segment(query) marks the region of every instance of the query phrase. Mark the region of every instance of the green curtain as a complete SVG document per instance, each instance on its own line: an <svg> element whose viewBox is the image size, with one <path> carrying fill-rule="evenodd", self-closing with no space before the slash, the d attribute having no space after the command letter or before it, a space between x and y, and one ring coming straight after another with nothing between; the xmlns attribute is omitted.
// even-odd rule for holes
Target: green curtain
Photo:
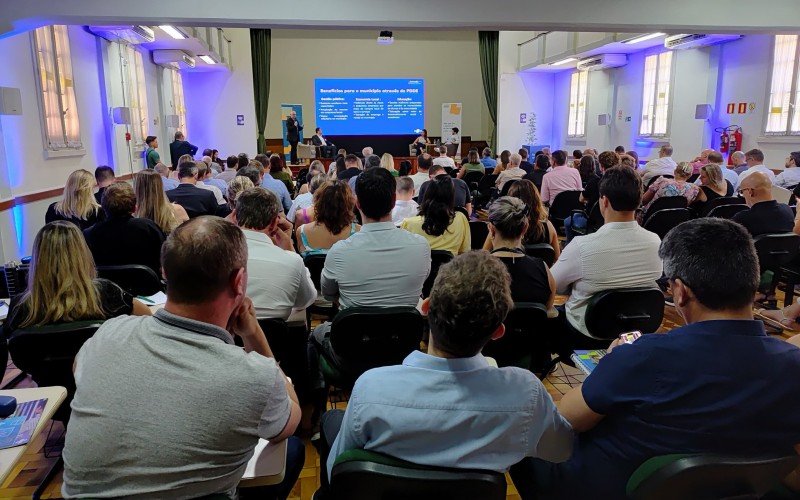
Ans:
<svg viewBox="0 0 800 500"><path fill-rule="evenodd" d="M492 123L491 137L489 143L492 148L495 148L497 116L497 98L499 35L499 31L479 31L479 51L481 71L486 101Z"/></svg>
<svg viewBox="0 0 800 500"><path fill-rule="evenodd" d="M257 153L266 153L264 131L266 126L270 85L271 36L271 29L250 29L252 63L256 121L258 130L257 141Z"/></svg>

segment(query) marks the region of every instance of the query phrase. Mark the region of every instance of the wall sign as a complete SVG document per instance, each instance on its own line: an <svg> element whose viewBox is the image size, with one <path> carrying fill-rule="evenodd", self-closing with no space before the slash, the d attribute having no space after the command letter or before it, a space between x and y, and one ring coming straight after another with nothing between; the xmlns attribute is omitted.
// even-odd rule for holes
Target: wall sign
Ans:
<svg viewBox="0 0 800 500"><path fill-rule="evenodd" d="M519 119L519 123L522 124L526 123L527 119L527 114L525 113L520 113Z"/></svg>
<svg viewBox="0 0 800 500"><path fill-rule="evenodd" d="M727 106L726 110L727 114L733 114L735 110L735 103L728 103Z"/></svg>
<svg viewBox="0 0 800 500"><path fill-rule="evenodd" d="M742 102L738 103L738 114L742 114L746 113L748 105L749 104L745 102Z"/></svg>
<svg viewBox="0 0 800 500"><path fill-rule="evenodd" d="M244 115L236 115L236 122L237 126L243 126L244 124Z"/></svg>

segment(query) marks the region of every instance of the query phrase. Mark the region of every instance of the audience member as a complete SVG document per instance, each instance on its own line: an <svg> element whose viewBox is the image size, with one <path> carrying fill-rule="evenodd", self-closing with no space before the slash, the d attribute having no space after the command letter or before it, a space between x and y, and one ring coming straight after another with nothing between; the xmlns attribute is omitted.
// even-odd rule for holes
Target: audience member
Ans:
<svg viewBox="0 0 800 500"><path fill-rule="evenodd" d="M260 186L264 174L263 167L260 162L254 160L250 160L249 164L245 167L240 167L237 172L237 177L242 176L249 178L252 182L254 186Z"/></svg>
<svg viewBox="0 0 800 500"><path fill-rule="evenodd" d="M340 180L349 181L353 177L357 176L361 173L362 169L362 165L361 161L355 154L350 154L344 157L344 162L345 170L337 174L337 178Z"/></svg>
<svg viewBox="0 0 800 500"><path fill-rule="evenodd" d="M251 300L257 318L273 318L288 319L293 309L304 309L316 300L317 293L308 270L304 265L302 259L294 250L291 238L290 226L281 217L281 208L277 195L261 187L254 187L240 193L236 199L235 220L244 233L247 249L247 293Z"/></svg>
<svg viewBox="0 0 800 500"><path fill-rule="evenodd" d="M710 161L708 157L710 153L715 153L716 151L712 149L703 149L699 156L695 157L690 163L693 168L693 175L698 175L701 167L707 165Z"/></svg>
<svg viewBox="0 0 800 500"><path fill-rule="evenodd" d="M286 171L282 160L279 155L273 154L268 161L269 170L268 175L274 179L281 181L285 186L288 193L294 193L294 182L293 184L291 173ZM288 207L284 210L288 211Z"/></svg>
<svg viewBox="0 0 800 500"><path fill-rule="evenodd" d="M468 185L461 179L451 177L455 192L455 207L463 208L467 214L472 214L472 202L471 191ZM433 179L439 176L449 176L443 167L439 165L433 165L429 170L429 175L430 179L422 184L417 192L418 203L422 203L427 189Z"/></svg>
<svg viewBox="0 0 800 500"><path fill-rule="evenodd" d="M573 163L573 167L577 169L579 168L581 159L582 159L584 155L583 154L580 149L574 149L572 153Z"/></svg>
<svg viewBox="0 0 800 500"><path fill-rule="evenodd" d="M523 178L527 173L519 167L520 163L522 159L520 155L515 153L510 155L508 165L498 176L495 182L496 187L501 193L505 184L510 181L514 181Z"/></svg>
<svg viewBox="0 0 800 500"><path fill-rule="evenodd" d="M533 171L529 174L525 175L523 178L531 181L536 187L541 192L542 180L544 176L551 168L550 158L546 155L540 154L535 158Z"/></svg>
<svg viewBox="0 0 800 500"><path fill-rule="evenodd" d="M160 162L160 156L157 150L159 144L156 136L147 136L145 139L146 149L144 154L145 162L147 168L152 169Z"/></svg>
<svg viewBox="0 0 800 500"><path fill-rule="evenodd" d="M107 166L100 166L95 169L95 180L98 190L94 195L96 201L99 205L101 202L103 193L107 187L116 182L115 174L112 168Z"/></svg>
<svg viewBox="0 0 800 500"><path fill-rule="evenodd" d="M176 179L170 178L170 171L168 166L162 163L158 163L153 169L161 176L162 180L163 190L166 191L178 187L179 183Z"/></svg>
<svg viewBox="0 0 800 500"><path fill-rule="evenodd" d="M723 183L727 184L723 181L727 181L731 184L731 196L737 187L738 187L739 177L731 167L726 169L724 158L722 154L713 150L708 156L708 164L715 164L720 166ZM700 179L698 178L695 184L700 184Z"/></svg>
<svg viewBox="0 0 800 500"><path fill-rule="evenodd" d="M96 270L92 255L78 226L66 221L54 221L41 228L34 239L26 291L11 298L8 315L2 326L4 339L8 339L13 332L20 328L41 326L87 320L101 320L121 315L149 315L150 310L111 281L97 278Z"/></svg>
<svg viewBox="0 0 800 500"><path fill-rule="evenodd" d="M354 221L355 195L345 182L334 180L322 184L315 192L311 220L297 227L296 232L298 251L304 257L309 255L326 254L335 243L348 238L360 230L360 226Z"/></svg>
<svg viewBox="0 0 800 500"><path fill-rule="evenodd" d="M447 148L444 144L438 147L438 157L433 159L433 165L440 165L444 167L450 167L451 169L455 169L455 164L454 160L447 155Z"/></svg>
<svg viewBox="0 0 800 500"><path fill-rule="evenodd" d="M677 167L677 163L672 159L673 149L671 145L665 144L660 147L659 152L659 158L648 161L641 172L643 185L648 186L652 178L655 177L665 175L674 175L674 172Z"/></svg>
<svg viewBox="0 0 800 500"><path fill-rule="evenodd" d="M374 154L374 151L372 147L367 146L362 149L362 156L366 164L366 159Z"/></svg>
<svg viewBox="0 0 800 500"><path fill-rule="evenodd" d="M613 168L620 165L620 157L618 153L610 151L605 151L599 155L598 161L600 168L600 176L594 176L589 180L580 196L579 201L584 205L587 216L598 202L600 197L599 190L599 186L602 176L608 168ZM588 222L587 217L580 213L575 213L564 220L564 227L566 238L566 243L569 243L575 236L574 228L586 229Z"/></svg>
<svg viewBox="0 0 800 500"><path fill-rule="evenodd" d="M398 172L398 177L400 177L409 176L411 171L412 171L412 165L410 161L408 160L402 160L399 167Z"/></svg>
<svg viewBox="0 0 800 500"><path fill-rule="evenodd" d="M492 367L480 353L484 345L503 336L505 316L513 306L508 272L497 259L483 252L469 252L440 268L430 297L423 302L422 309L429 319L430 337L426 353L414 351L401 364L369 370L358 379L345 412L334 410L326 414L323 419L321 468L327 473L323 475L323 488L337 457L349 449L366 449L425 466L504 471L524 457L536 457L554 462L564 461L571 455L574 434L567 422L561 417L542 383L529 371L514 367Z"/></svg>
<svg viewBox="0 0 800 500"><path fill-rule="evenodd" d="M327 181L327 177L323 174L316 174L308 184L309 188L307 192L296 197L286 217L296 227L302 224L306 224L312 221L314 217L313 208L313 197L315 192L321 185Z"/></svg>
<svg viewBox="0 0 800 500"><path fill-rule="evenodd" d="M452 178L447 175L439 175L431 180L427 187L419 207L419 215L404 220L400 227L412 233L423 236L430 245L431 250L446 250L455 255L469 251L471 247L471 240L469 222L464 214L454 209L455 190Z"/></svg>
<svg viewBox="0 0 800 500"><path fill-rule="evenodd" d="M274 178L266 172L271 169L270 158L265 155L258 155L249 163L248 167L257 167L260 171L260 179L259 183L253 183L257 186L262 186L276 194L280 200L285 214L290 210L292 202L290 194L286 184L282 181Z"/></svg>
<svg viewBox="0 0 800 500"><path fill-rule="evenodd" d="M528 226L521 243L528 245L543 243L549 244L554 250L554 255L556 259L560 256L561 250L556 229L548 219L547 211L543 204L538 191L530 180L524 179L513 183L508 192L508 196L520 199L528 209ZM483 247L486 251L494 249L492 238L488 235Z"/></svg>
<svg viewBox="0 0 800 500"><path fill-rule="evenodd" d="M621 156L622 155L626 153L625 147L620 145L616 147L615 146L614 152Z"/></svg>
<svg viewBox="0 0 800 500"><path fill-rule="evenodd" d="M415 195L417 195L421 186L426 182L430 180L429 171L433 164L432 157L427 153L417 156L417 172L410 176L414 184Z"/></svg>
<svg viewBox="0 0 800 500"><path fill-rule="evenodd" d="M61 220L71 222L76 225L82 230L91 226L105 217L93 193L95 179L89 171L81 169L72 172L68 178L61 200L50 204L45 215L45 223Z"/></svg>
<svg viewBox="0 0 800 500"><path fill-rule="evenodd" d="M233 179L236 175L239 165L238 157L231 155L226 160L226 165L224 170L215 176L215 178L229 184Z"/></svg>
<svg viewBox="0 0 800 500"><path fill-rule="evenodd" d="M530 208L517 197L507 196L496 199L489 208L488 218L489 236L493 249L490 253L500 259L506 267L511 277L511 295L514 303L526 302L544 304L550 311L555 298L555 281L546 264L539 258L526 256L522 241L530 225L529 220Z"/></svg>
<svg viewBox="0 0 800 500"><path fill-rule="evenodd" d="M746 176L742 181L738 190L738 194L744 197L746 203L750 209L735 214L732 220L739 223L745 227L753 237L765 234L787 233L792 232L794 225L794 215L790 207L775 200L772 193L772 183L768 176L761 172L757 171Z"/></svg>
<svg viewBox="0 0 800 500"><path fill-rule="evenodd" d="M237 155L238 169L244 168L244 167L248 166L250 161L248 155L245 153L241 153Z"/></svg>
<svg viewBox="0 0 800 500"><path fill-rule="evenodd" d="M393 177L399 177L398 171L394 167L394 156L388 153L384 153L380 159L380 167L385 169L391 173Z"/></svg>
<svg viewBox="0 0 800 500"><path fill-rule="evenodd" d="M174 135L174 140L170 145L170 156L172 160L172 165L175 170L178 166L178 159L184 155L188 155L192 157L197 153L198 147L186 141L183 132L177 130Z"/></svg>
<svg viewBox="0 0 800 500"><path fill-rule="evenodd" d="M414 187L413 180L409 177L399 177L396 182L396 200L395 205L392 211L392 222L398 227L405 219L418 215L419 204L412 199L414 195Z"/></svg>
<svg viewBox="0 0 800 500"><path fill-rule="evenodd" d="M763 164L764 159L764 155L762 151L757 149L750 149L745 155L745 160L748 167L745 171L739 174L739 185L741 185L743 180L750 175L756 172L760 172L766 175L773 185L775 181L775 174Z"/></svg>
<svg viewBox="0 0 800 500"><path fill-rule="evenodd" d="M215 169L219 167L217 163L213 162L211 156L203 156L203 162L208 166L207 172L202 180L204 184L214 186L218 188L223 196L224 196L227 191L228 183L225 181L216 177L218 173Z"/></svg>
<svg viewBox="0 0 800 500"><path fill-rule="evenodd" d="M164 233L153 220L133 216L137 206L136 197L130 183L119 182L107 187L103 197L102 206L106 216L104 220L82 231L97 266L136 265L144 265L151 269L160 278L160 257L161 247L165 239ZM163 190L159 190L159 195L164 196Z"/></svg>
<svg viewBox="0 0 800 500"><path fill-rule="evenodd" d="M236 223L234 211L236 206L236 200L241 192L255 187L255 185L249 177L245 175L236 175L231 182L228 188L227 195L229 208L232 213L227 216L226 219L233 223Z"/></svg>
<svg viewBox="0 0 800 500"><path fill-rule="evenodd" d="M800 410L800 389L783 381L800 374L800 349L765 333L762 322L752 320L752 299L759 283L758 260L750 236L739 226L724 219L702 218L684 223L666 235L660 250L676 309L687 325L663 334L645 335L631 344L612 343L607 353L582 385L565 394L557 408L580 435L570 460L560 465L537 460L527 460L512 468L512 477L522 498L624 498L628 479L641 464L652 457L676 454L717 454L727 456L794 456L794 445L800 441L800 421L780 417Z"/></svg>
<svg viewBox="0 0 800 500"><path fill-rule="evenodd" d="M188 216L192 218L203 215L213 215L217 214L218 206L217 200L213 192L207 189L202 189L196 186L198 173L198 168L194 162L184 162L178 169L178 174L180 183L177 188L167 191L166 194L170 202L179 204L184 208Z"/></svg>
<svg viewBox="0 0 800 500"><path fill-rule="evenodd" d="M723 176L723 169L718 163L709 163L701 167L698 180L700 181L700 188L705 195L707 201L722 197L728 197L733 195L734 190L730 184Z"/></svg>
<svg viewBox="0 0 800 500"><path fill-rule="evenodd" d="M511 153L507 150L503 150L500 155L500 158L492 173L498 175L505 170L510 167L510 157Z"/></svg>
<svg viewBox="0 0 800 500"><path fill-rule="evenodd" d="M462 164L457 174L457 178L462 179L467 172L476 171L485 174L485 166L481 161L479 156L477 150L469 150L467 161Z"/></svg>
<svg viewBox="0 0 800 500"><path fill-rule="evenodd" d="M563 330L555 335L559 344L559 355L566 360L574 348L605 348L608 342L595 340L587 331L584 319L587 304L593 295L603 291L624 288L656 288L656 281L662 275L662 264L657 252L661 240L656 234L642 228L635 220L635 213L641 202L642 183L637 173L627 168L615 167L605 171L599 185L600 207L605 223L598 231L575 239L565 247L551 271L556 281L558 293L569 295L564 307L558 307Z"/></svg>
<svg viewBox="0 0 800 500"><path fill-rule="evenodd" d="M643 208L643 214L657 200L663 197L681 196L687 199L687 203L690 204L696 200L702 203L706 202L706 197L703 191L696 185L688 182L688 179L692 176L693 168L691 164L687 162L680 162L673 172L674 178L662 177L655 180L646 190L642 198Z"/></svg>
<svg viewBox="0 0 800 500"><path fill-rule="evenodd" d="M738 176L749 168L746 159L744 152L740 151L736 151L730 154L730 158L732 163L731 167Z"/></svg>
<svg viewBox="0 0 800 500"><path fill-rule="evenodd" d="M222 190L218 186L206 183L205 181L210 180L212 173L208 166L205 162L201 161L196 163L198 171L197 178L196 187L211 191L214 195L218 205L226 205L226 201L224 198Z"/></svg>
<svg viewBox="0 0 800 500"><path fill-rule="evenodd" d="M133 180L136 208L134 214L137 218L148 219L154 222L166 236L179 225L190 218L183 207L175 203L170 203L164 191L162 183L163 179L157 172L150 170L144 170L135 174Z"/></svg>
<svg viewBox="0 0 800 500"><path fill-rule="evenodd" d="M258 492L262 498L286 498L299 475L305 458L302 441L292 436L300 420L300 410L292 384L284 376L257 321L253 304L247 296L247 247L243 232L231 223L216 217L199 217L184 224L171 233L162 250L162 264L167 284L167 304L151 318L122 317L107 321L81 348L75 362L76 393L64 449L64 496L69 497L123 496L196 498L211 495L236 497L235 489L260 437L274 443L288 439L285 476L281 483ZM241 338L245 348L234 346L234 335Z"/></svg>
<svg viewBox="0 0 800 500"><path fill-rule="evenodd" d="M553 151L552 155L555 165L551 171L545 174L542 180L542 185L541 194L543 202L548 205L552 204L558 194L565 191L582 191L583 188L580 174L577 170L566 165L567 156L565 151L561 150Z"/></svg>
<svg viewBox="0 0 800 500"><path fill-rule="evenodd" d="M592 156L588 156L584 157L582 155L577 169L579 173L582 185L585 185L593 179L597 179L598 177L595 173L595 160Z"/></svg>
<svg viewBox="0 0 800 500"><path fill-rule="evenodd" d="M792 189L800 183L800 151L790 153L785 162L785 170L776 176L775 181L775 185L788 189Z"/></svg>
<svg viewBox="0 0 800 500"><path fill-rule="evenodd" d="M493 169L497 166L497 161L492 157L492 151L489 147L485 147L482 152L481 162L486 169Z"/></svg>
<svg viewBox="0 0 800 500"><path fill-rule="evenodd" d="M521 158L520 167L524 170L526 174L532 173L533 169L533 165L528 161L529 153L528 148L521 148L517 151Z"/></svg>

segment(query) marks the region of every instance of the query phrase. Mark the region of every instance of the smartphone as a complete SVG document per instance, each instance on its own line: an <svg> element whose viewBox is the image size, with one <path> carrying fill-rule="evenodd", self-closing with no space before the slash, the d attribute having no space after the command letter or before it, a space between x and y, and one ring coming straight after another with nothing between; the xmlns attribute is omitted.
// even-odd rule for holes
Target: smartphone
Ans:
<svg viewBox="0 0 800 500"><path fill-rule="evenodd" d="M619 338L622 343L631 344L643 334L639 331L630 331L632 332L627 332L620 334Z"/></svg>

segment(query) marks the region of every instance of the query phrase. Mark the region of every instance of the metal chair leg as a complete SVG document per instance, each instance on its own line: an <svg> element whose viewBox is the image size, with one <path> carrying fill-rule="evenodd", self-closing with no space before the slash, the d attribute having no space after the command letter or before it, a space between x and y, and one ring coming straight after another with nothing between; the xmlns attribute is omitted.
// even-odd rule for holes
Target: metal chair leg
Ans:
<svg viewBox="0 0 800 500"><path fill-rule="evenodd" d="M46 474L42 481L38 486L34 492L32 496L32 500L39 500L49 484L57 474L58 472L62 470L64 465L62 456L59 456L55 463L51 467Z"/></svg>

